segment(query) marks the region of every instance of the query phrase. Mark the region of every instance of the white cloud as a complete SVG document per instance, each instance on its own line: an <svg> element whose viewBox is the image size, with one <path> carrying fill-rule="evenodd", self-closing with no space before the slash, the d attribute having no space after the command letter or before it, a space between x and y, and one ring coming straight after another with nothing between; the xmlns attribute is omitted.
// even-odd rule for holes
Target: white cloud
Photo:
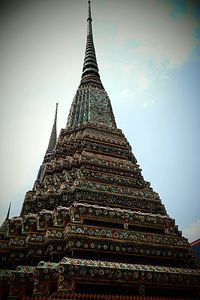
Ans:
<svg viewBox="0 0 200 300"><path fill-rule="evenodd" d="M193 34L194 29L200 25L198 21L195 19L190 10L178 18L172 17L172 6L169 2L156 0L144 1L125 1L117 1L115 13L111 17L112 21L117 25L117 41L122 45L134 40L138 42L137 48L133 46L133 57L150 58L156 62L158 66L162 67L164 65L169 68L174 68L183 64L187 60L197 43L197 41ZM111 0L110 10L113 4Z"/></svg>
<svg viewBox="0 0 200 300"><path fill-rule="evenodd" d="M152 99L147 99L149 100L145 99L147 100L143 101L143 107L147 109L148 108L154 104L156 102Z"/></svg>
<svg viewBox="0 0 200 300"><path fill-rule="evenodd" d="M134 83L134 88L139 94L144 93L155 84L158 85L168 79L173 70L181 66L189 60L198 42L194 35L194 30L200 26L200 22L195 18L190 5L188 5L188 10L179 15L172 14L173 10L173 4L168 1L152 0L147 1L137 0L126 0L122 1L118 0L111 0L106 3L106 9L104 14L99 18L103 24L109 21L112 25L107 32L109 39L107 36L107 51L113 50L113 44L120 58L118 65L124 80L129 80L131 76ZM103 35L102 42L106 38ZM109 56L111 63L113 58ZM109 35L112 30L112 36Z"/></svg>
<svg viewBox="0 0 200 300"><path fill-rule="evenodd" d="M145 90L149 88L150 84L150 78L149 78L144 74L142 73L138 75L137 81L137 85L139 90Z"/></svg>
<svg viewBox="0 0 200 300"><path fill-rule="evenodd" d="M122 65L122 72L127 76L131 75L130 74L133 70L133 63L126 63Z"/></svg>
<svg viewBox="0 0 200 300"><path fill-rule="evenodd" d="M194 223L192 224L188 227L183 230L183 235L188 238L189 241L191 242L199 238L200 236L200 219L199 219Z"/></svg>
<svg viewBox="0 0 200 300"><path fill-rule="evenodd" d="M133 95L132 91L128 88L126 88L122 90L121 95L122 97L127 98L131 98Z"/></svg>

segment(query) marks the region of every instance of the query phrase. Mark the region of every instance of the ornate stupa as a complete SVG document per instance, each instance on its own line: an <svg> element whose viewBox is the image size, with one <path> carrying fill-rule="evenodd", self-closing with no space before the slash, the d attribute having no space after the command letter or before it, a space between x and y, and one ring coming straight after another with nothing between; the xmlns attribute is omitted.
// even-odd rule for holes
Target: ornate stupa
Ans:
<svg viewBox="0 0 200 300"><path fill-rule="evenodd" d="M81 80L70 109L66 127L62 129L58 138L56 132L57 107L49 144L42 164L32 190L26 193L20 216L11 218L8 214L0 230L0 299L6 299L119 299L162 299L175 299L200 299L200 268L187 239L183 237L173 219L169 217L159 196L143 178L140 167L124 134L117 127L110 100L101 81L95 51L93 39L91 9L89 0L89 11L87 21L87 42Z"/></svg>

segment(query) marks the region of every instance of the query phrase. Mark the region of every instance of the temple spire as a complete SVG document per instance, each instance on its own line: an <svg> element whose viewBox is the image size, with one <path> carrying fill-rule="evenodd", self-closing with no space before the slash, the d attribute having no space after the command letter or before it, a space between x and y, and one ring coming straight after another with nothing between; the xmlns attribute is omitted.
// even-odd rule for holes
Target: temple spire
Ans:
<svg viewBox="0 0 200 300"><path fill-rule="evenodd" d="M5 220L9 220L10 215L11 203L12 202L10 202L8 210L7 215Z"/></svg>
<svg viewBox="0 0 200 300"><path fill-rule="evenodd" d="M43 177L46 163L51 159L53 153L57 140L57 117L58 103L56 103L56 107L54 121L52 128L52 129L50 137L49 142L44 158L43 162L39 169L36 181L34 184L34 188L36 184L36 183L41 181Z"/></svg>
<svg viewBox="0 0 200 300"><path fill-rule="evenodd" d="M0 227L0 237L5 236L3 237L7 237L9 232L9 220L10 216L11 202L10 202L8 210L7 215L4 221Z"/></svg>
<svg viewBox="0 0 200 300"><path fill-rule="evenodd" d="M54 121L51 133L49 142L46 152L45 156L49 155L50 153L51 155L55 147L57 139L57 117L58 103L56 103L56 107Z"/></svg>
<svg viewBox="0 0 200 300"><path fill-rule="evenodd" d="M82 79L81 81L82 83L87 82L87 83L96 80L100 82L101 82L100 79L99 71L97 62L95 50L93 39L92 26L91 7L90 1L88 1L88 9L87 28L87 37L86 46L85 55L82 73Z"/></svg>
<svg viewBox="0 0 200 300"><path fill-rule="evenodd" d="M117 128L110 100L104 88L100 78L93 39L92 26L92 20L90 0L88 2L87 32L87 37L85 55L83 66L82 77L81 81L75 96L72 103L67 121L66 128L72 129L84 125L100 126L113 129Z"/></svg>

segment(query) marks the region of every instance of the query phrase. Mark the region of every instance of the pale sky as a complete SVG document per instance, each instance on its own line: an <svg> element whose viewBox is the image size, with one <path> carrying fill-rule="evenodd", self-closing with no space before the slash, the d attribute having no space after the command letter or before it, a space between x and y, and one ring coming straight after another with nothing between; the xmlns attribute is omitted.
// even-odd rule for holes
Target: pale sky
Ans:
<svg viewBox="0 0 200 300"><path fill-rule="evenodd" d="M160 196L170 216L174 218L186 237L191 241L200 237L200 191L199 186L200 154L200 101L199 97L200 75L200 1L148 0L92 0L93 27L95 47L102 81L110 97L118 127L122 129L131 145L146 180L151 182L152 187ZM56 101L59 103L58 114L58 132L65 127L70 106L80 80L85 48L86 38L87 0L12 0L1 3L0 20L0 110L1 114L0 123L1 153L0 158L1 170L0 193L1 198L0 223L5 219L10 200L12 203L11 216L19 215L25 193L32 187L47 147L53 121Z"/></svg>

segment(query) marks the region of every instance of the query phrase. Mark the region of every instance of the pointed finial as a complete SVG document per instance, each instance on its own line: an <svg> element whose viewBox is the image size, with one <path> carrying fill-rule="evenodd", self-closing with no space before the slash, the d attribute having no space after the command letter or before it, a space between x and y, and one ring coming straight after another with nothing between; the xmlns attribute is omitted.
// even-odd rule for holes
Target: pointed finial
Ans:
<svg viewBox="0 0 200 300"><path fill-rule="evenodd" d="M56 107L55 114L54 123L57 122L57 115L58 107L58 103L56 103Z"/></svg>
<svg viewBox="0 0 200 300"><path fill-rule="evenodd" d="M88 33L86 34L91 35L92 35L92 22L91 11L91 7L90 3L92 2L88 1L88 16L87 20L88 24Z"/></svg>
<svg viewBox="0 0 200 300"><path fill-rule="evenodd" d="M8 210L7 215L5 220L9 220L10 215L11 203L12 202L10 202Z"/></svg>
<svg viewBox="0 0 200 300"><path fill-rule="evenodd" d="M92 21L91 14L91 1L89 0L88 3L88 19L91 19Z"/></svg>

